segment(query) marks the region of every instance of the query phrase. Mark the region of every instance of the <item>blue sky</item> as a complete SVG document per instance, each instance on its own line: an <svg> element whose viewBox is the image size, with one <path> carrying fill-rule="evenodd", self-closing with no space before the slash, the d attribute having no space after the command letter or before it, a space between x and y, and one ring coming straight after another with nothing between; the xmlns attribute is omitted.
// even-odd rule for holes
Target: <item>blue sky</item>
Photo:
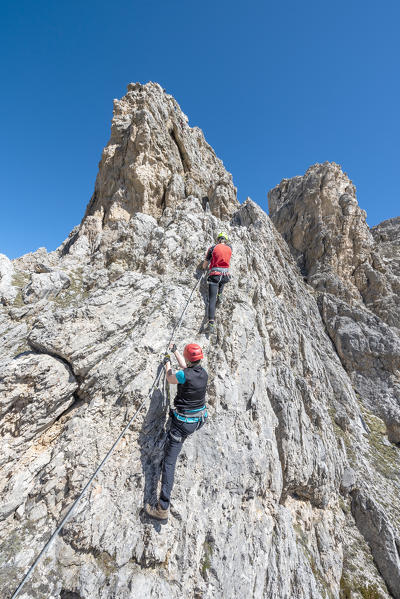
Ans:
<svg viewBox="0 0 400 599"><path fill-rule="evenodd" d="M0 103L2 118L0 252L12 258L44 246L53 251L81 219L91 195L103 146L108 142L113 98L123 96L130 81L158 81L180 104L191 125L201 126L207 139L234 177L240 201L249 196L267 210L267 191L283 179L303 174L311 164L328 160L338 162L356 185L359 204L367 211L369 226L400 214L398 181L400 125L399 37L400 2L391 0L380 3L371 0L301 1L166 1L39 0L4 0L1 4L0 56L2 84Z"/></svg>

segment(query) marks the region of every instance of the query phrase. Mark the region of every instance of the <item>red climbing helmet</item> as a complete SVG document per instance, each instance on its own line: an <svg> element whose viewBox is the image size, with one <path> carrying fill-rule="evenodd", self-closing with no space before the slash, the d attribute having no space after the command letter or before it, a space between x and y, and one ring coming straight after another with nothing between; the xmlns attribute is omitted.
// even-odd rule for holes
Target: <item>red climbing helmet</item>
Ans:
<svg viewBox="0 0 400 599"><path fill-rule="evenodd" d="M195 362L204 358L203 353L201 348L198 344L194 343L190 343L185 346L183 353L183 355L186 361Z"/></svg>

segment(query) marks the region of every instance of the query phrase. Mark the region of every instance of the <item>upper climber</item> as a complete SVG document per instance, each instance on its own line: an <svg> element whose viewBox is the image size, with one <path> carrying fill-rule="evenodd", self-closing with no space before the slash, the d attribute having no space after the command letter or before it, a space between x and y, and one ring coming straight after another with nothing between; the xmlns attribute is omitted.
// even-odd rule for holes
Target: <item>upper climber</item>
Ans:
<svg viewBox="0 0 400 599"><path fill-rule="evenodd" d="M177 392L174 402L175 409L170 412L170 424L164 451L164 458L162 472L161 490L159 500L155 508L146 503L145 511L148 515L159 520L167 520L169 511L170 497L173 485L176 462L184 441L191 434L202 427L207 417L207 410L205 404L206 389L208 381L208 375L206 371L201 365L201 361L204 357L201 347L193 342L185 346L183 356L178 352L175 343L170 347L176 358L181 369L174 373L171 368L170 360L171 356L166 354L163 361L165 365L167 383L178 384Z"/></svg>
<svg viewBox="0 0 400 599"><path fill-rule="evenodd" d="M230 281L229 268L232 251L231 245L228 242L228 236L226 232L220 232L217 237L216 244L210 247L207 251L202 267L205 271L209 266L209 272L207 280L208 284L209 303L208 308L208 328L211 333L214 330L215 314L216 305L222 303L222 294L224 285Z"/></svg>

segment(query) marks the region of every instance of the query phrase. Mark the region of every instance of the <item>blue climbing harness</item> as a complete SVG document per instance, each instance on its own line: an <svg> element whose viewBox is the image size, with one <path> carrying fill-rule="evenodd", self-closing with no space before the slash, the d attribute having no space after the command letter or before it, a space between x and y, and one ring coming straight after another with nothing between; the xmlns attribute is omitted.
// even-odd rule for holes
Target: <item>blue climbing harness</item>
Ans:
<svg viewBox="0 0 400 599"><path fill-rule="evenodd" d="M193 413L202 412L201 416L195 417L186 417L185 415L181 414L175 410L173 410L173 414L177 420L187 423L197 423L197 422L205 420L207 417L207 410L205 404L204 406L198 409L190 410L185 411L188 413Z"/></svg>

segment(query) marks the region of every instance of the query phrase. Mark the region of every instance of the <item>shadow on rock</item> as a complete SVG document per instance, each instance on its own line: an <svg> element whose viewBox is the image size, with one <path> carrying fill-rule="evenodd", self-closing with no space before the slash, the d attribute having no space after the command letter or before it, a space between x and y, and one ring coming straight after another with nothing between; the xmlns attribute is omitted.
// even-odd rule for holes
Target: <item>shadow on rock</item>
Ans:
<svg viewBox="0 0 400 599"><path fill-rule="evenodd" d="M169 401L167 396L165 375L163 375L161 384L156 388L152 394L149 407L147 412L139 435L138 442L140 448L142 469L145 481L144 488L144 495L143 504L149 503L153 506L157 501L158 497L157 493L164 454L164 448L169 421L166 423L166 417L169 412ZM161 530L160 523L148 517L143 510L140 517L143 522L151 522L157 531Z"/></svg>

